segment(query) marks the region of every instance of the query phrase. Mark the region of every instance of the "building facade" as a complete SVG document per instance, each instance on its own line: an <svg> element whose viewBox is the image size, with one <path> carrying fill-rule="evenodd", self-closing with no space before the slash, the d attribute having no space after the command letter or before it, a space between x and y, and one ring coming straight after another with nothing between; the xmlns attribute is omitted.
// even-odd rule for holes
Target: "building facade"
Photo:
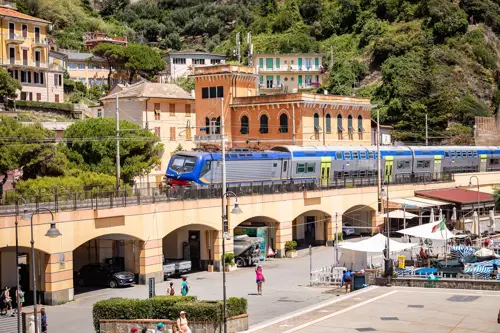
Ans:
<svg viewBox="0 0 500 333"><path fill-rule="evenodd" d="M5 7L0 7L0 15L2 19L0 24L1 28L1 35L4 36L1 45L1 66L8 70L11 76L20 82L22 89L18 95L17 99L25 100L51 102L62 102L64 98L63 89L63 80L62 71L58 68L51 68L49 57L49 43L47 37L47 32L50 22L18 12L11 8Z"/></svg>
<svg viewBox="0 0 500 333"><path fill-rule="evenodd" d="M371 109L375 106L370 103L370 99L307 93L303 92L263 96L256 95L259 76L254 68L234 65L219 65L215 66L195 68L195 91L197 111L197 135L194 139L199 146L211 144L219 145L220 139L221 112L224 112L224 120L225 132L228 137L229 147L247 147L257 149L268 149L277 145L304 145L315 146L322 145L365 146L371 145Z"/></svg>
<svg viewBox="0 0 500 333"><path fill-rule="evenodd" d="M159 80L163 83L175 81L178 77L186 77L193 74L193 70L195 66L200 66L224 64L227 56L220 54L214 54L205 52L189 51L180 51L178 52L171 52L168 54L161 57L167 62L167 67L165 71L161 73Z"/></svg>
<svg viewBox="0 0 500 333"><path fill-rule="evenodd" d="M132 121L152 131L159 137L164 145L164 153L161 160L161 165L157 166L146 178L140 181L161 183L163 179L170 157L179 146L184 150L190 150L195 147L193 135L196 118L194 98L178 86L173 84L154 83L143 81L129 86L116 87L108 96L101 99L102 107L96 110L98 116L107 117L116 117L116 94L118 97L119 109L122 115L120 119Z"/></svg>
<svg viewBox="0 0 500 333"><path fill-rule="evenodd" d="M309 54L254 54L255 65L259 75L259 94L297 93L303 91L310 91L316 89L322 84L324 75L324 69L322 65L322 59L325 54L315 53Z"/></svg>
<svg viewBox="0 0 500 333"><path fill-rule="evenodd" d="M106 33L92 32L88 32L90 33L86 33L83 37L84 42L86 46L89 51L91 50L99 44L104 43L110 43L120 45L126 47L127 45L127 37L109 37Z"/></svg>

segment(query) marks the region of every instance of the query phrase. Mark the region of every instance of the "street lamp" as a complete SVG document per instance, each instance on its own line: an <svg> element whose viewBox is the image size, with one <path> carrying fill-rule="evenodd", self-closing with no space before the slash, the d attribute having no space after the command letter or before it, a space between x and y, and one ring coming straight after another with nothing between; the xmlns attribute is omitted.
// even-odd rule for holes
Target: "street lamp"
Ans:
<svg viewBox="0 0 500 333"><path fill-rule="evenodd" d="M16 243L15 247L16 257L16 264L15 268L16 272L16 286L17 294L16 292L17 314L18 314L17 319L17 333L21 333L21 315L19 311L20 307L19 286L20 283L19 278L19 258L18 225L19 205L19 201L23 201L23 213L21 216L21 220L29 220L30 216L27 212L27 206L26 208L27 203L25 199L19 196L16 201L16 205L15 228L15 238Z"/></svg>
<svg viewBox="0 0 500 333"><path fill-rule="evenodd" d="M224 329L224 333L227 333L227 320L226 297L226 282L225 265L226 267L225 258L225 239L229 237L229 217L230 213L235 215L243 213L238 203L238 199L237 195L233 192L223 189L222 200L222 207L223 211L222 220L222 228L223 232L222 243L222 256L223 288L223 315ZM228 203L224 203L224 198L228 199L230 195L236 198L234 206L229 214L229 207Z"/></svg>
<svg viewBox="0 0 500 333"><path fill-rule="evenodd" d="M38 333L37 312L37 304L36 285L36 281L35 258L34 243L33 228L33 216L40 213L40 211L48 211L51 215L50 228L47 232L45 236L53 238L60 236L61 234L55 225L54 217L53 213L50 209L41 207L35 210L31 215L30 221L31 235L31 252L32 274L33 291L34 309L34 315L35 333Z"/></svg>
<svg viewBox="0 0 500 333"><path fill-rule="evenodd" d="M480 226L479 215L480 217L480 185L479 180L477 176L471 176L469 180L469 184L468 185L471 189L473 185L472 182L472 178L475 178L477 182L477 204L478 222L477 224L478 228L478 232L479 238L481 237Z"/></svg>
<svg viewBox="0 0 500 333"><path fill-rule="evenodd" d="M390 260L390 235L391 225L389 215L389 193L390 177L387 178L387 184L386 189L385 191L383 187L381 190L381 197L386 197L386 205L385 214L387 230L387 239L385 253L385 266L384 268L385 272L385 276L390 278L392 275L393 270L391 258Z"/></svg>

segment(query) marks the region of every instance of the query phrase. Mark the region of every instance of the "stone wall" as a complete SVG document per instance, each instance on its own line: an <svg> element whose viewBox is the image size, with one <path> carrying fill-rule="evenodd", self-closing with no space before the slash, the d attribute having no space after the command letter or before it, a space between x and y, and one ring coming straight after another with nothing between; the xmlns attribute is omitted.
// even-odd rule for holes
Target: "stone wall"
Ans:
<svg viewBox="0 0 500 333"><path fill-rule="evenodd" d="M169 320L164 320L139 319L135 320L100 320L100 333L129 333L132 328L138 328L140 332L144 326L153 331L156 329L156 325L160 322L164 324L169 332L171 332L177 321ZM188 325L193 333L219 333L223 332L223 323L188 321ZM227 329L229 333L242 332L248 330L248 315L235 316L237 317L228 318L227 325Z"/></svg>
<svg viewBox="0 0 500 333"><path fill-rule="evenodd" d="M424 278L405 278L400 277L396 278L392 278L390 283L394 286L410 287L431 288L456 289L483 290L500 291L500 281L494 280L485 280L463 279L442 278L438 280L428 280ZM387 279L383 278L376 278L377 285L384 286L387 284Z"/></svg>
<svg viewBox="0 0 500 333"><path fill-rule="evenodd" d="M500 145L500 132L499 125L496 118L491 117L475 117L474 136L475 146L496 146Z"/></svg>

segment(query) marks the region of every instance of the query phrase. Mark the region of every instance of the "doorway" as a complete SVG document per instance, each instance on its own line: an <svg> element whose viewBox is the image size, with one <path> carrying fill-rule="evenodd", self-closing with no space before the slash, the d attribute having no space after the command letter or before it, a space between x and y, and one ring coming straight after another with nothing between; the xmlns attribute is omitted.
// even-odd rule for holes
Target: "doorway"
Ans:
<svg viewBox="0 0 500 333"><path fill-rule="evenodd" d="M315 216L306 216L305 221L305 226L304 230L305 234L305 240L307 245L315 245L316 236L315 225Z"/></svg>
<svg viewBox="0 0 500 333"><path fill-rule="evenodd" d="M188 244L189 244L190 255L190 259L192 267L192 270L196 270L196 271L200 270L201 266L200 236L200 232L199 230L195 231L190 230L188 234L189 238Z"/></svg>

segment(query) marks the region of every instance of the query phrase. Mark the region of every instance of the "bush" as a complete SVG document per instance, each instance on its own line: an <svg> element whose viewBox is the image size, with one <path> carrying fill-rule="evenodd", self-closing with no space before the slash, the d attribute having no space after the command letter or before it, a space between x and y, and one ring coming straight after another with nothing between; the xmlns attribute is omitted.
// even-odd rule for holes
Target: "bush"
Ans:
<svg viewBox="0 0 500 333"><path fill-rule="evenodd" d="M342 232L338 232L338 239L339 243L341 241L343 241L343 233Z"/></svg>
<svg viewBox="0 0 500 333"><path fill-rule="evenodd" d="M247 299L243 298L240 298L232 297L228 299L227 300L227 306L228 316L231 317L242 315L247 313L247 309L248 303Z"/></svg>
<svg viewBox="0 0 500 333"><path fill-rule="evenodd" d="M29 107L36 108L51 109L65 111L73 111L73 105L69 103L56 103L50 102L34 101L16 100L15 103L16 107Z"/></svg>
<svg viewBox="0 0 500 333"><path fill-rule="evenodd" d="M222 322L222 313L223 303L220 301L202 301L200 302L178 302L173 305L171 309L173 315L170 319L178 319L180 311L185 311L187 317L189 321L209 321L218 323Z"/></svg>
<svg viewBox="0 0 500 333"><path fill-rule="evenodd" d="M198 298L195 296L158 296L148 300L147 301L151 303L152 309L151 319L175 318L179 314L172 311L172 307L176 304L180 302L195 302Z"/></svg>
<svg viewBox="0 0 500 333"><path fill-rule="evenodd" d="M93 309L93 321L96 332L100 332L99 321L103 319L126 319L151 318L153 313L152 303L147 301L136 299L110 298L112 299L100 301L94 304Z"/></svg>
<svg viewBox="0 0 500 333"><path fill-rule="evenodd" d="M292 240L293 241L287 241L285 244L285 252L296 252L297 242Z"/></svg>
<svg viewBox="0 0 500 333"><path fill-rule="evenodd" d="M226 253L225 256L221 256L221 260L224 260L225 264L228 265L233 265L235 264L234 261L235 256L234 253Z"/></svg>

